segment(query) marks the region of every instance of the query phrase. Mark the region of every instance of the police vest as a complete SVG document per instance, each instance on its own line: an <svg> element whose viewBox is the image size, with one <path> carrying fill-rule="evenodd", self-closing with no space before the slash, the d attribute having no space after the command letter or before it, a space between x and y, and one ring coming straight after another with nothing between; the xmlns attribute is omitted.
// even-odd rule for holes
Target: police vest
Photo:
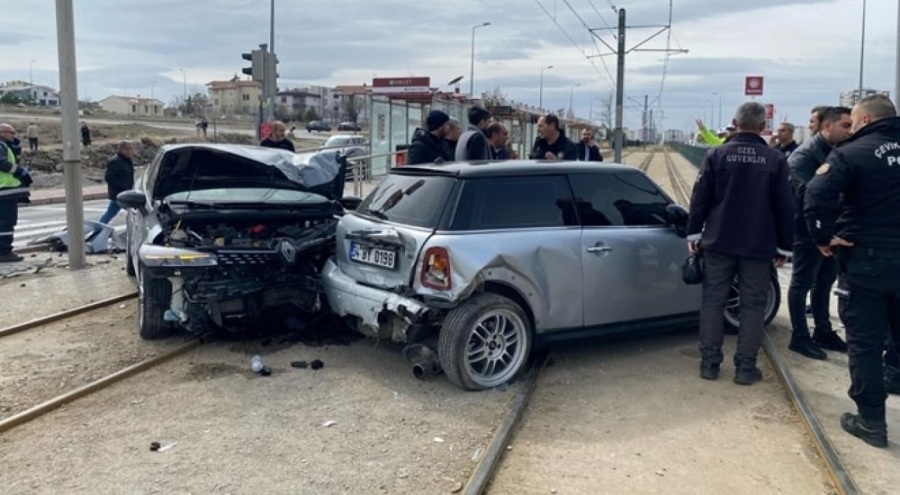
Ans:
<svg viewBox="0 0 900 495"><path fill-rule="evenodd" d="M0 171L0 189L11 188L15 188L21 186L21 181L12 174L12 173ZM7 161L12 164L16 164L16 157L9 145L5 145Z"/></svg>

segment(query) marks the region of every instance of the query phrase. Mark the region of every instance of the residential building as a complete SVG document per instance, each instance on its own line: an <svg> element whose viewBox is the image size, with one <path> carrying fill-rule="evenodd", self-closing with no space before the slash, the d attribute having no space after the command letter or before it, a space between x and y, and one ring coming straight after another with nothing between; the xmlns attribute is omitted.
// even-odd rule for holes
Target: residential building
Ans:
<svg viewBox="0 0 900 495"><path fill-rule="evenodd" d="M322 98L320 94L316 92L312 92L309 88L296 88L278 92L275 98L277 118L286 119L302 120L309 109L313 109L318 118L322 118L324 114L324 108L322 104Z"/></svg>
<svg viewBox="0 0 900 495"><path fill-rule="evenodd" d="M338 122L343 121L351 121L355 120L357 124L365 126L369 124L371 107L371 87L365 84L361 85L340 85L335 87L332 102L332 110L335 116L334 121ZM355 112L356 118L352 118Z"/></svg>
<svg viewBox="0 0 900 495"><path fill-rule="evenodd" d="M22 100L30 101L32 105L39 106L57 107L61 104L58 91L48 86L30 84L24 81L13 80L0 85L0 97L7 94L10 94Z"/></svg>
<svg viewBox="0 0 900 495"><path fill-rule="evenodd" d="M139 96L134 97L113 95L99 101L100 107L105 111L116 114L127 115L162 116L165 104L160 100L153 98L142 98Z"/></svg>
<svg viewBox="0 0 900 495"><path fill-rule="evenodd" d="M230 80L224 81L212 81L207 83L209 98L214 114L223 116L243 114L252 115L257 113L261 100L261 87L258 82L247 80L241 80L236 76Z"/></svg>
<svg viewBox="0 0 900 495"><path fill-rule="evenodd" d="M670 129L665 131L665 141L670 142L686 142L686 137L684 131L676 129Z"/></svg>
<svg viewBox="0 0 900 495"><path fill-rule="evenodd" d="M860 99L878 94L890 97L890 91L884 91L867 88L862 89L862 95L861 97L859 88L847 91L841 93L839 98L840 106L851 107L857 103Z"/></svg>

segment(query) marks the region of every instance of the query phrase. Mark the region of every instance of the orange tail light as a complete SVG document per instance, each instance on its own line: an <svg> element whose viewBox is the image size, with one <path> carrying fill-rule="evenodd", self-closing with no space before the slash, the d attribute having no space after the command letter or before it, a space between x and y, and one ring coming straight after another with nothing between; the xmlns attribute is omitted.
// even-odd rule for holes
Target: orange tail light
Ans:
<svg viewBox="0 0 900 495"><path fill-rule="evenodd" d="M439 290L448 290L452 288L451 270L449 254L446 248L440 247L432 247L427 249L423 261L423 265L421 275L421 282L423 286Z"/></svg>

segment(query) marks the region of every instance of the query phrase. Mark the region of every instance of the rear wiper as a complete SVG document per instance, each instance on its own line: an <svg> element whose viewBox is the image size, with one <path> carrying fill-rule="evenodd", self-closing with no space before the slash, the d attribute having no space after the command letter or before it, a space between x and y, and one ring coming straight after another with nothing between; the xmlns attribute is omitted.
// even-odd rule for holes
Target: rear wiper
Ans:
<svg viewBox="0 0 900 495"><path fill-rule="evenodd" d="M388 216L380 211L374 210L368 210L364 213L383 220L388 220Z"/></svg>

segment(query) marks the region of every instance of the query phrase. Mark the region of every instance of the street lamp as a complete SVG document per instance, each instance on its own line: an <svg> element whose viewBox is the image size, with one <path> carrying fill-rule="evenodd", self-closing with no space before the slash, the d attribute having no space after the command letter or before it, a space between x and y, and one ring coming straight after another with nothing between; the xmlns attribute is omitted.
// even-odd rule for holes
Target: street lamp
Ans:
<svg viewBox="0 0 900 495"><path fill-rule="evenodd" d="M574 118L573 104L574 88L582 86L579 82L578 84L572 85L570 91L569 112L569 114L570 118Z"/></svg>
<svg viewBox="0 0 900 495"><path fill-rule="evenodd" d="M36 62L36 59L31 59L29 62L29 86L33 85L33 78L32 65L35 60Z"/></svg>
<svg viewBox="0 0 900 495"><path fill-rule="evenodd" d="M866 8L867 4L866 0L863 0L862 5L862 16L861 39L860 67L859 80L859 92L857 102L863 98L863 86L864 64L866 25Z"/></svg>
<svg viewBox="0 0 900 495"><path fill-rule="evenodd" d="M591 99L590 103L589 120L592 126L594 124L593 113L593 104L595 100L601 100L601 98L596 96L592 98Z"/></svg>
<svg viewBox="0 0 900 495"><path fill-rule="evenodd" d="M470 97L474 98L474 66L475 44L475 31L477 28L484 27L491 25L491 22L485 22L481 24L473 26L472 29L471 53L470 74Z"/></svg>
<svg viewBox="0 0 900 495"><path fill-rule="evenodd" d="M183 75L183 103L186 104L187 95L186 92L186 72L184 68L179 68Z"/></svg>
<svg viewBox="0 0 900 495"><path fill-rule="evenodd" d="M553 64L548 66L544 67L541 68L540 79L539 102L539 108L542 108L543 82L543 78L544 72L546 69L550 69L554 68Z"/></svg>

